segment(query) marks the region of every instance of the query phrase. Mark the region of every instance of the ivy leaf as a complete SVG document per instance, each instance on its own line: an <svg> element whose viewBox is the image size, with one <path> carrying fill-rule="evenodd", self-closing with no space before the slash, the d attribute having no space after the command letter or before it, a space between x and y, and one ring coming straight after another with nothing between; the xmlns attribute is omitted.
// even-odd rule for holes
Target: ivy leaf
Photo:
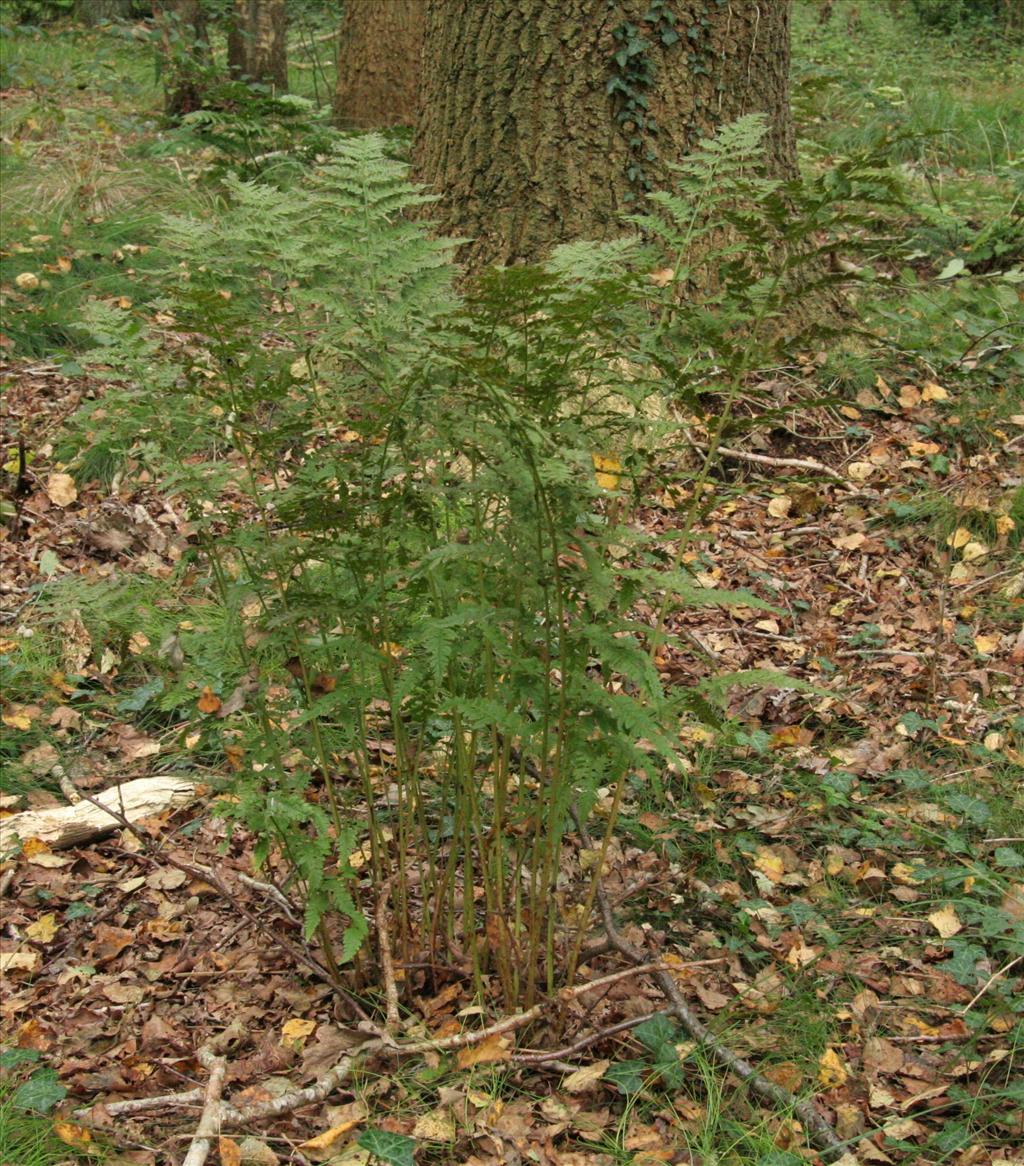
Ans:
<svg viewBox="0 0 1024 1166"><path fill-rule="evenodd" d="M357 1144L389 1166L415 1166L413 1155L416 1145L415 1139L388 1131L372 1128L365 1131L358 1140Z"/></svg>
<svg viewBox="0 0 1024 1166"><path fill-rule="evenodd" d="M679 34L672 28L664 28L661 33L661 41L666 47L670 46L680 40Z"/></svg>
<svg viewBox="0 0 1024 1166"><path fill-rule="evenodd" d="M666 1045L674 1046L678 1038L678 1031L676 1025L667 1017L663 1015L656 1015L636 1027L634 1031L635 1036L644 1046L652 1052L657 1053Z"/></svg>
<svg viewBox="0 0 1024 1166"><path fill-rule="evenodd" d="M59 1081L56 1071L50 1067L37 1072L17 1089L12 1100L15 1107L47 1113L66 1096L67 1090Z"/></svg>
<svg viewBox="0 0 1024 1166"><path fill-rule="evenodd" d="M11 1069L21 1064L37 1062L40 1058L39 1050L16 1047L4 1050L0 1054L0 1069Z"/></svg>
<svg viewBox="0 0 1024 1166"><path fill-rule="evenodd" d="M605 1072L604 1079L616 1085L622 1093L627 1094L637 1093L642 1089L645 1074L648 1069L647 1062L638 1060L630 1060L613 1063Z"/></svg>

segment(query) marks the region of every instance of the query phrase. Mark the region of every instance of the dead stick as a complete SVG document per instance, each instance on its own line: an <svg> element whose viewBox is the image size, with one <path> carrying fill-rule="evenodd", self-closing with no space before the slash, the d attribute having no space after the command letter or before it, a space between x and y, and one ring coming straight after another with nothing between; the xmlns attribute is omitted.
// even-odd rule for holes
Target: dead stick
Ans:
<svg viewBox="0 0 1024 1166"><path fill-rule="evenodd" d="M674 1014L688 1034L707 1052L711 1059L732 1072L747 1084L752 1092L795 1114L803 1124L811 1141L824 1155L827 1161L834 1161L843 1155L847 1147L811 1100L799 1100L788 1090L764 1077L748 1062L719 1040L689 1007L670 972L661 970L653 973ZM618 932L608 898L599 879L596 897L604 926L609 939L618 952L635 964L643 963L646 954L621 937ZM593 844L582 820L574 808L573 815L582 841L589 850Z"/></svg>
<svg viewBox="0 0 1024 1166"><path fill-rule="evenodd" d="M111 1116L128 1115L169 1108L190 1106L203 1101L206 1089L197 1088L186 1092L123 1100L118 1102L100 1103L104 1111ZM79 1120L88 1119L92 1113L92 1107L83 1107L74 1111L73 1116Z"/></svg>
<svg viewBox="0 0 1024 1166"><path fill-rule="evenodd" d="M210 1073L205 1093L203 1110L195 1133L182 1166L204 1166L212 1145L213 1140L220 1128L222 1115L221 1098L227 1066L226 1057L210 1055L209 1060Z"/></svg>
<svg viewBox="0 0 1024 1166"><path fill-rule="evenodd" d="M810 459L774 457L719 445L716 452L728 458L772 467L801 469L816 473L820 473L844 484L849 484L846 478L841 474L820 462ZM691 438L689 443L702 452L707 452L707 446Z"/></svg>

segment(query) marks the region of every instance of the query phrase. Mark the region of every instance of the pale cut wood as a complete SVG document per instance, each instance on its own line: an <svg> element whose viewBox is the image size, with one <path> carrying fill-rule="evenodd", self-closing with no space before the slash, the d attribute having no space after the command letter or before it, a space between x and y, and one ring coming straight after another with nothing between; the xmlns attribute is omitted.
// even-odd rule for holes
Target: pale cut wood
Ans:
<svg viewBox="0 0 1024 1166"><path fill-rule="evenodd" d="M60 849L90 841L119 827L119 817L123 815L129 822L136 822L167 810L189 804L196 796L195 782L170 774L134 780L108 789L97 795L94 802L83 800L76 804L22 812L0 821L0 855L13 849L17 840L40 839L52 849ZM114 813L107 813L103 807L109 807Z"/></svg>

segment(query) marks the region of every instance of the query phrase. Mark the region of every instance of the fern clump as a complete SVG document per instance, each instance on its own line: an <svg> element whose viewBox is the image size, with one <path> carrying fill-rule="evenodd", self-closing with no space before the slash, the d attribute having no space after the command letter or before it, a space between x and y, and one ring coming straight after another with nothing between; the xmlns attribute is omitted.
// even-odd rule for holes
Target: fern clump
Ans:
<svg viewBox="0 0 1024 1166"><path fill-rule="evenodd" d="M559 964L572 971L594 895L562 888L562 837L574 806L586 812L605 790L609 839L629 776L647 774L656 787L673 751L675 708L653 663L669 603L731 601L692 583L683 567L684 526L675 560L628 519L630 498L655 470L655 450L673 438L675 412L714 381L726 398L721 420L760 349L760 326L781 311L784 279L756 272L731 236L720 237L718 212L748 241L759 227L751 205L776 209L778 187L755 174L763 124L749 118L695 155L680 172L680 194L655 196L635 238L559 248L546 265L491 271L460 296L454 287L453 239L437 239L417 211L430 201L374 135L339 139L331 155L290 188L230 176L226 212L206 219L173 219L167 229L181 257L151 333L126 313L96 304L92 360L117 371L123 412L143 418L151 447L163 447L164 473L189 501L196 541L228 620L249 697L237 716L245 735L228 746L238 779L224 811L256 833L258 861L283 864L305 901L307 936L318 935L332 969L353 960L381 894L391 898L398 959L465 962L479 984L498 983L509 1007L555 986ZM638 599L664 595L656 628L635 616ZM675 264L656 288L648 276L668 248ZM694 520L713 451L692 486ZM709 291L700 264L719 273ZM704 298L679 295L702 282ZM699 693L687 706L710 709Z"/></svg>

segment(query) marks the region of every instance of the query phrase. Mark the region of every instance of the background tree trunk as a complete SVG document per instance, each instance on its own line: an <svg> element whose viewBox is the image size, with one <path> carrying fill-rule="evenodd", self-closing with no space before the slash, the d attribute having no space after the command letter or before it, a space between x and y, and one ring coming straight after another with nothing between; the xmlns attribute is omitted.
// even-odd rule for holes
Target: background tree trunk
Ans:
<svg viewBox="0 0 1024 1166"><path fill-rule="evenodd" d="M174 118L202 107L204 92L210 80L213 65L205 17L199 0L155 0L153 10L159 31L165 95L165 112Z"/></svg>
<svg viewBox="0 0 1024 1166"><path fill-rule="evenodd" d="M335 121L344 128L378 128L414 124L419 106L420 73L426 0L349 0L345 5L339 38L337 82L334 101Z"/></svg>
<svg viewBox="0 0 1024 1166"><path fill-rule="evenodd" d="M234 0L228 35L228 64L231 77L273 86L280 91L286 91L288 83L286 41L287 17L285 0Z"/></svg>
<svg viewBox="0 0 1024 1166"><path fill-rule="evenodd" d="M132 0L75 0L74 11L74 19L78 22L90 27L95 26L104 21L121 20L131 18Z"/></svg>
<svg viewBox="0 0 1024 1166"><path fill-rule="evenodd" d="M764 112L769 119L768 161L777 174L788 176L796 171L794 134L789 104L789 0L678 0L666 5L646 0L559 0L429 0L426 16L421 109L414 152L415 175L440 195L441 226L446 232L474 238L465 257L472 265L537 259L555 244L578 238L607 238L621 231L621 215L637 207L645 192L669 183L668 165L718 127L747 113Z"/></svg>

